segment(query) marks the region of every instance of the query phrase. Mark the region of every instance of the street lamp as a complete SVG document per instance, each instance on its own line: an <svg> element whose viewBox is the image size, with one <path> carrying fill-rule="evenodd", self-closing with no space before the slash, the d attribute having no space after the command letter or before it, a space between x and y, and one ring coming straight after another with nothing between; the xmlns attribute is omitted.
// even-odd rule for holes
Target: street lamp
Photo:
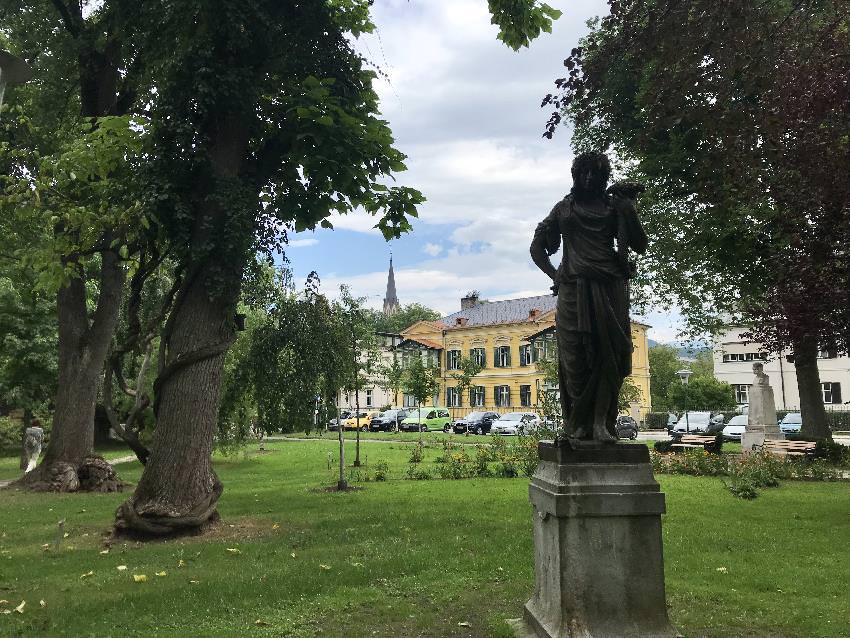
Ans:
<svg viewBox="0 0 850 638"><path fill-rule="evenodd" d="M691 370L685 369L680 369L677 373L685 389L685 405L686 433L690 434L689 433L688 403L688 395L687 390L689 377L693 374Z"/></svg>
<svg viewBox="0 0 850 638"><path fill-rule="evenodd" d="M3 101L3 97L6 85L20 84L29 80L32 76L32 72L29 66L24 60L13 55L7 51L0 49L0 107L2 107Z"/></svg>

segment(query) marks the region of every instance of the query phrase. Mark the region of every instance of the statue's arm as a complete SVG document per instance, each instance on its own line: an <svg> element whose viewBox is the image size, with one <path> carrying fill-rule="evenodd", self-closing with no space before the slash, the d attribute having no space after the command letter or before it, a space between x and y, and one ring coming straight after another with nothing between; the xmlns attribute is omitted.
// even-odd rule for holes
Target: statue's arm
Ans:
<svg viewBox="0 0 850 638"><path fill-rule="evenodd" d="M530 248L531 258L538 268L550 277L553 281L557 280L557 271L551 262L550 256L559 250L561 240L558 219L558 205L544 220L537 225Z"/></svg>
<svg viewBox="0 0 850 638"><path fill-rule="evenodd" d="M647 236L640 221L637 211L634 199L627 197L614 197L614 207L619 212L620 222L624 227L626 240L630 248L639 254L643 254L646 250L648 242Z"/></svg>

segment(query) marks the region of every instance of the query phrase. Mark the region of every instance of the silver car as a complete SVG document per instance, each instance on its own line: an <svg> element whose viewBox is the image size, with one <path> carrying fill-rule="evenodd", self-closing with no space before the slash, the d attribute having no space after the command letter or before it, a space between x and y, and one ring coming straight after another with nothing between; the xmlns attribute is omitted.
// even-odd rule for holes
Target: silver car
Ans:
<svg viewBox="0 0 850 638"><path fill-rule="evenodd" d="M748 415L744 414L733 416L722 430L724 440L741 441L748 422Z"/></svg>
<svg viewBox="0 0 850 638"><path fill-rule="evenodd" d="M518 412L503 414L498 420L493 422L491 429L491 433L508 436L527 434L539 427L541 420L537 414L532 412Z"/></svg>

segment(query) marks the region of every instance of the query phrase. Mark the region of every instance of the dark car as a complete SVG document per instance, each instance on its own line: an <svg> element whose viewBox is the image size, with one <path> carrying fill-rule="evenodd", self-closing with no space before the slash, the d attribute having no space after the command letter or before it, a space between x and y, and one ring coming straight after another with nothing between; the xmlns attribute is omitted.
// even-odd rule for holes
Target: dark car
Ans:
<svg viewBox="0 0 850 638"><path fill-rule="evenodd" d="M369 428L372 431L397 431L399 425L408 415L408 411L403 409L391 409L383 412L378 416L371 420Z"/></svg>
<svg viewBox="0 0 850 638"><path fill-rule="evenodd" d="M339 419L343 422L349 418L353 415L353 411L349 410L341 410L339 413ZM332 418L329 422L327 427L328 431L338 431L338 423L337 418Z"/></svg>
<svg viewBox="0 0 850 638"><path fill-rule="evenodd" d="M633 440L637 438L638 430L638 424L632 417L623 415L617 418L617 422L616 424L618 437L622 439L628 438Z"/></svg>
<svg viewBox="0 0 850 638"><path fill-rule="evenodd" d="M499 414L494 412L476 411L468 414L463 418L456 421L452 424L452 430L457 434L472 433L480 435L489 433L492 426L493 421L499 419Z"/></svg>

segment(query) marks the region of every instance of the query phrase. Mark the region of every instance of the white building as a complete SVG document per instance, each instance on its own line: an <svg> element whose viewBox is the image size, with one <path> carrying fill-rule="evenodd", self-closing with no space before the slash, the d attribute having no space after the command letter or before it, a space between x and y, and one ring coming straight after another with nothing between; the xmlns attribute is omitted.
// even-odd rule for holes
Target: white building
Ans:
<svg viewBox="0 0 850 638"><path fill-rule="evenodd" d="M733 386L738 404L742 406L748 404L748 388L753 378L752 364L756 361L761 361L773 387L777 410L799 410L800 403L796 372L790 350L778 355L764 352L760 343L746 340L742 335L748 329L741 327L730 327L728 331L716 337L713 349L715 378ZM818 366L824 402L829 409L850 409L850 394L846 398L843 393L850 393L850 357L838 356L834 353L820 352Z"/></svg>
<svg viewBox="0 0 850 638"><path fill-rule="evenodd" d="M401 400L402 395L401 391L395 399L392 395L392 391L385 388L385 382L380 372L382 368L390 365L395 355L395 348L402 340L402 335L386 333L377 332L376 337L379 347L379 355L375 371L364 384L363 388L359 392L359 397L356 397L354 392L340 392L339 408L354 410L357 398L361 410L375 410L389 405L395 407Z"/></svg>

